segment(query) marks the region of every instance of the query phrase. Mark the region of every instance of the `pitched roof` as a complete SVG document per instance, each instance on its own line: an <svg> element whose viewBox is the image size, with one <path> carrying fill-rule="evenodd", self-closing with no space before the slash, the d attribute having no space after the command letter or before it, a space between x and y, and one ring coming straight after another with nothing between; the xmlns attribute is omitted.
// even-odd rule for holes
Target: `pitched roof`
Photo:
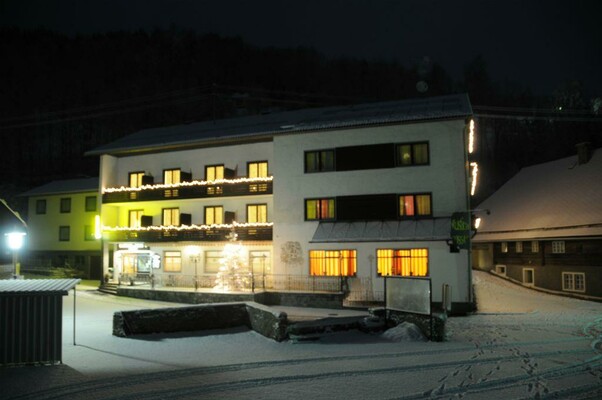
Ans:
<svg viewBox="0 0 602 400"><path fill-rule="evenodd" d="M237 143L253 141L269 140L276 135L321 130L438 119L463 118L472 115L472 109L467 94L452 95L399 101L381 102L346 106L308 109L203 122L142 130L90 151L85 155L124 154L135 152L150 152L165 149L185 148L220 143Z"/></svg>
<svg viewBox="0 0 602 400"><path fill-rule="evenodd" d="M99 180L97 176L93 178L72 179L66 180L58 180L39 186L19 195L25 197L53 194L88 192L97 192L99 188Z"/></svg>
<svg viewBox="0 0 602 400"><path fill-rule="evenodd" d="M30 279L28 280L0 280L0 294L5 295L9 294L14 295L29 295L50 294L56 294L67 295L69 290L75 287L82 279Z"/></svg>
<svg viewBox="0 0 602 400"><path fill-rule="evenodd" d="M596 149L588 163L578 165L577 156L573 156L524 168L477 208L490 210L490 215L482 215L482 222L474 241L479 242L509 240L580 237L589 236L602 236L602 149Z"/></svg>

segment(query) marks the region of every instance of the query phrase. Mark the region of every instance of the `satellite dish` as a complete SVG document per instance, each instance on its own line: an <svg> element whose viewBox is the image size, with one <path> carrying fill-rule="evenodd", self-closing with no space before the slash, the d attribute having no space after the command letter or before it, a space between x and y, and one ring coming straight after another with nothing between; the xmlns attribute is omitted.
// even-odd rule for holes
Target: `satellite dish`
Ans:
<svg viewBox="0 0 602 400"><path fill-rule="evenodd" d="M416 86L416 90L421 93L425 93L428 89L428 84L424 81L420 80L422 81L417 82Z"/></svg>

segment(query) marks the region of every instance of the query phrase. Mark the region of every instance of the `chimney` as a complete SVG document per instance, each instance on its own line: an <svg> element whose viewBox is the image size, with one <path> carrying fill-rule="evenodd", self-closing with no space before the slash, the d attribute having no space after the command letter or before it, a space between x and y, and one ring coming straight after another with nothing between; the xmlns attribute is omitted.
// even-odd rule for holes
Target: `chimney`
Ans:
<svg viewBox="0 0 602 400"><path fill-rule="evenodd" d="M591 158L593 152L592 145L590 142L583 142L575 145L577 149L577 155L578 165L582 165L587 163Z"/></svg>

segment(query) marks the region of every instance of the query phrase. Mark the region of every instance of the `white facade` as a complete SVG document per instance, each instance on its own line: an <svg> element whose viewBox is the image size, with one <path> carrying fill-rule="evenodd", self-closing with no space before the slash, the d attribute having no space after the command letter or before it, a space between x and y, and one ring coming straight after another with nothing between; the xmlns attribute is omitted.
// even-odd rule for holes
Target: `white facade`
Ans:
<svg viewBox="0 0 602 400"><path fill-rule="evenodd" d="M156 257L149 272L158 277L177 276L188 279L192 276L216 277L215 255L227 244L226 235L232 226L241 237L256 274L284 277L307 277L311 276L310 250L354 250L355 270L347 279L350 289L383 294L383 279L378 270L378 250L421 249L428 254L426 276L431 278L434 302L441 302L441 285L446 284L452 287L452 302L467 304L471 302L469 253L465 250L452 253L446 236L343 237L339 240L322 240L315 235L322 224L345 222L336 211L326 219L309 217L306 213L308 199L331 199L337 208L353 197L369 204L373 197L393 198L387 207L398 211L382 220L423 222L448 221L453 212L467 212L469 208L468 168L466 146L466 118L471 113L463 112L458 115L374 124L360 120L334 126L296 129L294 125L279 124L266 128L251 123L247 131L233 135L230 141L220 136L220 124L200 123L201 138L196 142L190 140L192 127L173 127L176 138L178 129L185 130L187 141L178 142L175 138L166 144L152 137L148 146L143 145L145 135L139 134L136 138L141 144L127 149L117 146L95 152L101 156L100 183L103 198L101 216L104 229L104 269L116 278L132 269L126 265L135 253ZM405 165L397 162L372 168L358 157L358 165L348 158L344 168L333 165L329 171L307 172L306 152L326 150L342 155L346 149L366 147L374 160L377 149L389 149L381 157L397 161L401 145L422 144L427 150L427 163ZM399 210L405 195L427 195L430 202L427 213L408 217ZM163 170L178 169L192 175L191 182L163 187ZM168 227L163 224L163 209L178 208L180 215L189 213L190 219L184 226ZM235 222L223 220L220 225L207 226L205 207L217 207L233 216ZM206 180L205 167L219 164L233 171L233 176L218 182ZM153 184L140 188L128 188L131 172L142 172L155 178ZM267 162L269 171L263 181L254 181L247 170L248 163ZM268 215L257 224L247 218L248 205L265 206ZM148 226L132 228L130 214L135 209L144 214ZM283 249L292 244L299 252L293 263L286 259ZM171 252L180 252L177 271L165 264ZM355 222L365 220L361 209L350 218ZM168 136L169 128L159 128L163 135Z"/></svg>

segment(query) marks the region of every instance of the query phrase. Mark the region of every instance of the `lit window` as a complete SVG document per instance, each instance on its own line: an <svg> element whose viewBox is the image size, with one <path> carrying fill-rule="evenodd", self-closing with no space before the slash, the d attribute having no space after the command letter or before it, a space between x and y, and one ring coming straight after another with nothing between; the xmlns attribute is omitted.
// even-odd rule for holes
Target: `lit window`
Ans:
<svg viewBox="0 0 602 400"><path fill-rule="evenodd" d="M428 276L428 249L377 249L377 265L378 275L413 276Z"/></svg>
<svg viewBox="0 0 602 400"><path fill-rule="evenodd" d="M212 206L208 207L205 207L205 224L208 225L219 224L223 224L223 207L221 206Z"/></svg>
<svg viewBox="0 0 602 400"><path fill-rule="evenodd" d="M585 292L585 274L583 273L563 272L562 275L563 286L562 289L568 291Z"/></svg>
<svg viewBox="0 0 602 400"><path fill-rule="evenodd" d="M143 172L131 172L133 173L129 173L129 186L134 188L143 186L142 185L142 183L143 177L145 173Z"/></svg>
<svg viewBox="0 0 602 400"><path fill-rule="evenodd" d="M59 229L59 241L70 241L70 227L68 226L60 226Z"/></svg>
<svg viewBox="0 0 602 400"><path fill-rule="evenodd" d="M397 165L400 166L421 165L425 165L429 164L429 147L428 143L411 143L407 144L397 144Z"/></svg>
<svg viewBox="0 0 602 400"><path fill-rule="evenodd" d="M249 263L255 275L262 275L269 274L271 269L271 265L270 252L268 251L249 251Z"/></svg>
<svg viewBox="0 0 602 400"><path fill-rule="evenodd" d="M247 223L263 223L267 222L267 204L254 204L252 205L247 205Z"/></svg>
<svg viewBox="0 0 602 400"><path fill-rule="evenodd" d="M86 196L85 201L85 211L88 212L92 212L96 211L97 207L97 197L95 196Z"/></svg>
<svg viewBox="0 0 602 400"><path fill-rule="evenodd" d="M179 226L180 224L180 213L178 208L165 208L167 209L163 209L163 221L162 225L165 226Z"/></svg>
<svg viewBox="0 0 602 400"><path fill-rule="evenodd" d="M523 251L523 244L520 240L519 242L516 242L516 253L522 253Z"/></svg>
<svg viewBox="0 0 602 400"><path fill-rule="evenodd" d="M180 182L181 177L181 173L180 169L171 169L167 170L163 170L163 183L166 184L179 184Z"/></svg>
<svg viewBox="0 0 602 400"><path fill-rule="evenodd" d="M501 252L503 253L507 253L508 251L508 243L506 242L501 242Z"/></svg>
<svg viewBox="0 0 602 400"><path fill-rule="evenodd" d="M71 210L71 198L61 198L60 201L60 212L63 213L69 213Z"/></svg>
<svg viewBox="0 0 602 400"><path fill-rule="evenodd" d="M325 276L356 276L356 250L310 250L309 254L310 262L310 275Z"/></svg>
<svg viewBox="0 0 602 400"><path fill-rule="evenodd" d="M400 217L428 216L432 215L431 204L431 194L404 194L399 196L399 211Z"/></svg>
<svg viewBox="0 0 602 400"><path fill-rule="evenodd" d="M204 273L218 273L220 266L220 261L222 258L222 251L205 251L205 258Z"/></svg>
<svg viewBox="0 0 602 400"><path fill-rule="evenodd" d="M260 162L252 162L248 163L247 168L248 166L248 178L257 178L268 177L268 163L267 161L264 161Z"/></svg>
<svg viewBox="0 0 602 400"><path fill-rule="evenodd" d="M36 200L36 214L46 214L46 206L47 204L45 199L38 199L40 200Z"/></svg>
<svg viewBox="0 0 602 400"><path fill-rule="evenodd" d="M181 255L181 251L164 251L164 258L163 267L165 272L181 272L182 264Z"/></svg>
<svg viewBox="0 0 602 400"><path fill-rule="evenodd" d="M305 204L306 212L306 220L327 220L335 218L335 200L332 198L327 198L323 199L310 199L306 200Z"/></svg>
<svg viewBox="0 0 602 400"><path fill-rule="evenodd" d="M137 228L141 227L141 221L143 214L143 210L130 210L129 213L129 227L133 228Z"/></svg>
<svg viewBox="0 0 602 400"><path fill-rule="evenodd" d="M565 242L563 241L552 241L552 253L555 254L561 254L565 253Z"/></svg>
<svg viewBox="0 0 602 400"><path fill-rule="evenodd" d="M331 149L327 150L309 151L305 152L305 173L335 171L334 154L336 153Z"/></svg>
<svg viewBox="0 0 602 400"><path fill-rule="evenodd" d="M212 166L206 166L205 171L205 173L206 181L223 180L224 178L224 166L222 165L214 165Z"/></svg>
<svg viewBox="0 0 602 400"><path fill-rule="evenodd" d="M531 252L534 253L538 253L539 251L539 242L537 241L531 241Z"/></svg>

